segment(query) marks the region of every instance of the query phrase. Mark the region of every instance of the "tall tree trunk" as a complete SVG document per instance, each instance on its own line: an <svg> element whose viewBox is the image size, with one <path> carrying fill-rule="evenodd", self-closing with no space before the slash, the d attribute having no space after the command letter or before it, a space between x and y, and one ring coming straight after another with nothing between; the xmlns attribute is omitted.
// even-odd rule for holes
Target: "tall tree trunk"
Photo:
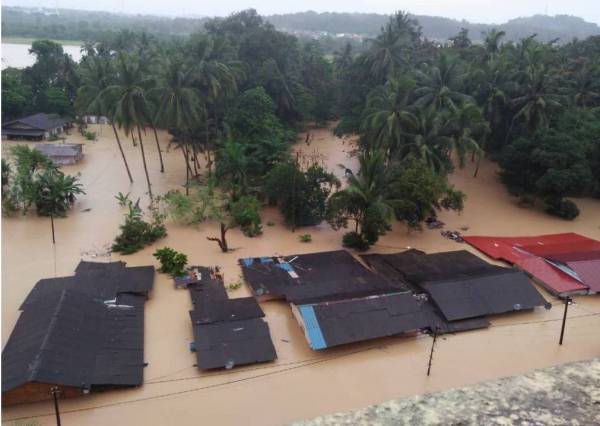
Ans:
<svg viewBox="0 0 600 426"><path fill-rule="evenodd" d="M201 167L198 158L198 150L195 146L194 149L194 158L195 164L197 168L198 172L196 173L199 174L199 172L201 169Z"/></svg>
<svg viewBox="0 0 600 426"><path fill-rule="evenodd" d="M186 191L186 195L189 195L189 184L191 173L191 169L189 165L189 161L186 144L182 145L181 144L182 155L183 153L185 164L186 162L186 185L185 183Z"/></svg>
<svg viewBox="0 0 600 426"><path fill-rule="evenodd" d="M196 149L195 145L192 145L192 162L194 170L194 176L197 178L199 174L198 170L197 155Z"/></svg>
<svg viewBox="0 0 600 426"><path fill-rule="evenodd" d="M205 237L210 241L216 241L218 244L220 248L223 253L227 253L229 251L228 246L226 239L226 233L228 229L226 225L222 223L220 223L220 232L221 236L220 238L214 237Z"/></svg>
<svg viewBox="0 0 600 426"><path fill-rule="evenodd" d="M55 243L55 234L54 219L54 215L52 214L50 215L51 219L51 223L52 237L52 241L54 245Z"/></svg>
<svg viewBox="0 0 600 426"><path fill-rule="evenodd" d="M140 146L143 163L146 178L148 187L148 191L151 202L153 199L152 191L151 187L151 184L148 172L147 165L144 148L143 143L140 126L138 125L137 127Z"/></svg>
<svg viewBox="0 0 600 426"><path fill-rule="evenodd" d="M206 127L205 141L206 147L206 153L208 170L208 174L209 180L211 179L212 175L212 162L210 154L211 152L210 142L210 138L209 121L208 114L207 112Z"/></svg>
<svg viewBox="0 0 600 426"><path fill-rule="evenodd" d="M131 133L133 145L135 147L137 147L137 144L135 138L133 130Z"/></svg>
<svg viewBox="0 0 600 426"><path fill-rule="evenodd" d="M157 148L159 155L160 162L161 168L161 173L164 173L164 166L162 154L160 146L156 129L153 125L152 127L155 137Z"/></svg>
<svg viewBox="0 0 600 426"><path fill-rule="evenodd" d="M473 176L474 178L478 176L477 175L479 170L481 160L481 156L479 156L479 158L477 160L476 168Z"/></svg>
<svg viewBox="0 0 600 426"><path fill-rule="evenodd" d="M112 127L116 138L121 155L124 162L125 167L131 184L133 181L131 173L125 156L119 136L116 128L113 122L111 122Z"/></svg>

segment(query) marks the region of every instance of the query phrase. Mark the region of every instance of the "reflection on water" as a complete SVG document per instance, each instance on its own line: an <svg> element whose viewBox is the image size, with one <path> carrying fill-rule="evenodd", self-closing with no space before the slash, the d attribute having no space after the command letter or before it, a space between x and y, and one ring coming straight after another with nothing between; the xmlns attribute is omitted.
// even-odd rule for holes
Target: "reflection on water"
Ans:
<svg viewBox="0 0 600 426"><path fill-rule="evenodd" d="M2 43L1 53L2 63L1 67L4 69L8 67L23 68L33 65L35 62L35 56L29 53L31 45L27 44L7 43ZM63 45L64 52L70 55L75 61L79 61L81 59L82 55L80 51L80 46Z"/></svg>

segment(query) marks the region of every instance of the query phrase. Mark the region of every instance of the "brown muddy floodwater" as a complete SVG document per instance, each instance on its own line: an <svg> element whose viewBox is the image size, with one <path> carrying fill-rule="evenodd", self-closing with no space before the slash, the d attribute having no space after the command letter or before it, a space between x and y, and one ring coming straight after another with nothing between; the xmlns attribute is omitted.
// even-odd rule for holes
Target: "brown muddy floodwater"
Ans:
<svg viewBox="0 0 600 426"><path fill-rule="evenodd" d="M559 304L542 290L546 298L556 304L554 309L494 317L492 328L445 336L437 342L431 377L425 376L431 343L431 337L388 338L319 352L311 351L287 304L277 301L262 303L278 355L277 362L203 374L194 367L195 358L188 348L193 334L187 311L192 308L188 292L174 289L167 276L157 274L154 289L146 306L145 341L145 383L141 388L106 392L60 402L64 425L198 425L275 425L340 411L344 411L391 399L457 387L549 366L600 356L600 314L600 296L577 297L567 324L565 345L557 346L562 310ZM154 264L153 251L165 245L186 253L191 264L222 266L226 282L237 281L241 271L237 264L238 257L299 253L340 249L342 232L335 232L325 224L292 233L284 227L277 210L265 208L262 221L274 220L275 226L264 226L264 235L249 240L236 230L230 232L230 244L236 251L223 255L216 245L204 237L218 233L215 224L202 224L197 229L168 223L168 237L132 256L108 255L107 248L116 235L124 213L113 196L119 191L143 198L142 206L147 206L146 189L139 148L134 148L129 138L124 144L135 182L130 186L110 127L93 125L100 135L98 142L88 142L73 134L67 141L85 143L85 160L77 166L64 167L67 173L80 172L87 194L79 198L68 218L56 221L57 246L52 246L49 219L35 216L2 218L2 341L4 345L18 317L18 307L38 279L72 274L80 259L125 260L130 266ZM469 226L469 233L496 235L524 235L572 231L600 240L600 201L578 200L582 215L570 223L534 210L520 209L497 181L495 164L483 161L478 179L472 178L472 165L451 175L452 182L469 195L463 214L441 213L448 230ZM413 247L430 252L473 248L446 240L435 229L409 233L399 224L371 250L375 252L391 252ZM179 150L167 150L167 133L160 133L166 171L160 174L156 146L150 131L144 140L155 194L180 187L186 178ZM300 135L298 146L305 156L320 153L325 164L340 177L344 174L338 163L356 169L356 161L349 157L353 141L336 138L328 129L311 130L311 146L304 145L304 135ZM46 402L4 408L1 419L8 424L54 424L52 403ZM298 232L312 234L313 243L298 243ZM250 292L244 287L231 293L231 297L247 296ZM3 142L4 153L10 142Z"/></svg>

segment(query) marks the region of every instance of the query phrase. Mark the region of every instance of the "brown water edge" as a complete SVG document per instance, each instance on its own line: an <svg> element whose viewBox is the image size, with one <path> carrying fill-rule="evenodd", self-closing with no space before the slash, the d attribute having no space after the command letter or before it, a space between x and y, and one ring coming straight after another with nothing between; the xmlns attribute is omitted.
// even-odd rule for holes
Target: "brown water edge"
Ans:
<svg viewBox="0 0 600 426"><path fill-rule="evenodd" d="M557 346L562 308L493 318L494 328L448 336L438 340L431 377L424 376L432 338L390 338L318 352L310 350L288 306L278 301L262 303L279 358L276 362L216 373L199 373L193 365L196 360L188 348L192 335L188 314L191 304L187 292L174 290L167 277L158 274L153 292L146 306L146 384L138 389L107 392L61 402L64 424L146 424L275 425L338 411L343 411L394 398L450 388L600 355L600 314L600 297L578 297L570 312L564 346ZM68 141L86 143L84 162L64 169L69 173L79 172L88 194L80 198L68 218L56 221L57 246L52 247L49 220L34 215L2 219L2 343L6 341L18 317L18 307L38 279L71 274L82 255L89 259L94 251L105 261L104 251L116 234L124 212L113 197L119 191L143 197L146 189L139 149L133 147L130 138L122 138L135 181L130 187L111 129L107 126L91 126L100 133L98 142L88 142L74 134ZM283 227L279 212L268 207L263 213L263 222L276 221L275 227L264 226L264 235L248 240L238 230L230 231L230 245L237 250L223 255L215 244L204 237L218 233L216 224L203 224L196 229L168 223L169 237L132 256L112 256L112 260L123 259L131 266L155 263L151 252L166 245L187 253L191 264L222 265L227 283L238 280L240 272L236 259L240 257L340 249L342 231L334 232L326 224L291 232ZM534 210L519 209L496 179L496 165L484 161L478 179L472 179L473 165L453 174L450 181L469 195L463 214L443 213L439 216L451 230L469 225L469 233L512 235L574 231L600 240L600 201L578 200L582 215L573 222L562 221ZM166 152L167 134L160 132L166 171L161 175L153 135L148 131L145 142L154 193L158 194L182 185L186 177L179 149ZM372 249L384 253L412 246L430 252L473 248L443 239L437 231L409 232L399 224ZM326 165L340 177L344 173L335 166L340 162L356 169L356 162L344 152L352 149L325 129L311 130L313 141L308 148L300 134L298 148L324 153ZM40 424L54 424L52 403L38 403L5 408L2 421L28 416L47 415L34 419ZM299 233L312 233L313 243L297 242ZM231 293L231 297L247 296L250 292L244 287Z"/></svg>

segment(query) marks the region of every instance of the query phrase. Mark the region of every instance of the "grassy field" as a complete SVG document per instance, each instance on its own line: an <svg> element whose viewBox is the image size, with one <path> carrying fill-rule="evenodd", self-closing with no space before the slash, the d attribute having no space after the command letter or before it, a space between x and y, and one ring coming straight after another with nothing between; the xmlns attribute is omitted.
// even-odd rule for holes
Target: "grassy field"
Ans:
<svg viewBox="0 0 600 426"><path fill-rule="evenodd" d="M25 44L30 44L34 41L40 38L17 37L6 36L2 36L2 43ZM65 40L52 40L62 45L66 45L79 46L83 45L83 41Z"/></svg>

